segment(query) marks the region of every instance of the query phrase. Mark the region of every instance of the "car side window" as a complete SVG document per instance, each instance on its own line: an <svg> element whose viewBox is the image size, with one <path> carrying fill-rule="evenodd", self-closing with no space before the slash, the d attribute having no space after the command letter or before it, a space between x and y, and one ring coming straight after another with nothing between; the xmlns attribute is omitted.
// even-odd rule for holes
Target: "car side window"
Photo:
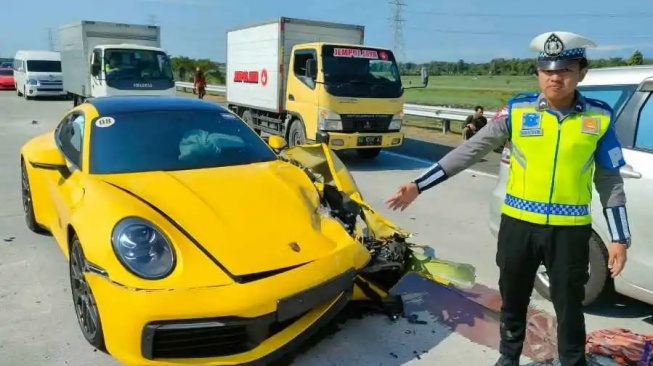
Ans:
<svg viewBox="0 0 653 366"><path fill-rule="evenodd" d="M307 69L306 67L308 60L315 59L317 54L315 50L304 49L306 50L296 50L294 55L293 72L298 79L304 84L313 90L315 88L315 84L314 80L307 76Z"/></svg>
<svg viewBox="0 0 653 366"><path fill-rule="evenodd" d="M635 148L646 150L653 152L653 92L648 98L644 105L641 109L639 113L635 135Z"/></svg>
<svg viewBox="0 0 653 366"><path fill-rule="evenodd" d="M76 112L71 115L67 116L60 126L58 133L58 140L61 150L69 161L73 163L76 167L81 168L82 161L83 141L83 137L85 118L83 114L78 112Z"/></svg>

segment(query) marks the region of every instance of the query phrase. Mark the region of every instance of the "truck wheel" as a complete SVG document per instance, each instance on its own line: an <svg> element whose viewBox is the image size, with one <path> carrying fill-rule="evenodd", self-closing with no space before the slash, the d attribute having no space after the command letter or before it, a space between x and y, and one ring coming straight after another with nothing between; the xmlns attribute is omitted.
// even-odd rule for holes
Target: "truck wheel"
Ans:
<svg viewBox="0 0 653 366"><path fill-rule="evenodd" d="M304 144L306 143L306 138L305 129L304 125L300 119L294 119L291 123L288 133L288 146L291 147Z"/></svg>
<svg viewBox="0 0 653 366"><path fill-rule="evenodd" d="M609 286L609 274L607 265L608 261L608 253L607 248L603 242L597 234L593 232L589 242L589 279L585 286L585 297L583 302L583 306L588 306L594 303L605 293ZM551 299L548 274L541 266L543 270L537 274L534 286L535 289L541 296L550 301Z"/></svg>
<svg viewBox="0 0 653 366"><path fill-rule="evenodd" d="M242 114L241 118L245 121L250 128L252 128L260 137L261 131L258 129L256 129L253 120L252 115L250 110L245 110Z"/></svg>
<svg viewBox="0 0 653 366"><path fill-rule="evenodd" d="M23 96L23 95L18 86L17 84L15 87L18 98L19 97Z"/></svg>
<svg viewBox="0 0 653 366"><path fill-rule="evenodd" d="M380 148L369 148L367 149L357 149L356 151L359 156L360 157L366 159L373 159L377 157L380 154L381 150Z"/></svg>

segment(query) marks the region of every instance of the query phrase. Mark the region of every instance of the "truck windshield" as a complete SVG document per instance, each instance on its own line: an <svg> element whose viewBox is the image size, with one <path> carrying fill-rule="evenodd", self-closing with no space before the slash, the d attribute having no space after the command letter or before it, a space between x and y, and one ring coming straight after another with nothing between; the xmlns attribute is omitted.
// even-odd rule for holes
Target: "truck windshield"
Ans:
<svg viewBox="0 0 653 366"><path fill-rule="evenodd" d="M141 89L167 89L174 86L174 80L169 58L164 52L149 50L125 49L106 49L104 55L104 69L106 76L107 85L114 88L126 90Z"/></svg>
<svg viewBox="0 0 653 366"><path fill-rule="evenodd" d="M27 67L27 71L34 72L61 72L62 70L60 61L40 60L26 60Z"/></svg>
<svg viewBox="0 0 653 366"><path fill-rule="evenodd" d="M398 68L393 54L389 51L360 47L344 47L332 45L323 45L323 63L322 67L326 90L330 94L335 96L381 98L393 98L400 97L402 93L401 84Z"/></svg>

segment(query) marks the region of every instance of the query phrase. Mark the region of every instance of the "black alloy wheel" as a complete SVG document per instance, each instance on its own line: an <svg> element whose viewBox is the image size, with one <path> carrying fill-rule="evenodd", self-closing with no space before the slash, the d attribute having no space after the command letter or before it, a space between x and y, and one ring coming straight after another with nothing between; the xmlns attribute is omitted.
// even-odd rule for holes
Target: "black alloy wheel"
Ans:
<svg viewBox="0 0 653 366"><path fill-rule="evenodd" d="M73 304L78 322L83 335L90 344L101 351L106 352L101 321L97 305L90 286L85 277L85 258L81 244L76 234L72 239L70 252L69 265L69 271L71 286L71 291L73 299Z"/></svg>
<svg viewBox="0 0 653 366"><path fill-rule="evenodd" d="M40 226L37 222L35 218L31 188L27 171L25 164L25 162L21 157L21 193L22 203L26 225L30 231L40 234L46 234L48 232Z"/></svg>

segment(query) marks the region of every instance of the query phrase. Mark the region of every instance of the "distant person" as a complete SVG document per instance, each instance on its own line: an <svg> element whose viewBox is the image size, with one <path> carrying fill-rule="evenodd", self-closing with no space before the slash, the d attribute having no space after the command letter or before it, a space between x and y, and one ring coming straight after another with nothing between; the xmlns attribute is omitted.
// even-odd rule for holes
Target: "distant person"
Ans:
<svg viewBox="0 0 653 366"><path fill-rule="evenodd" d="M194 81L194 87L199 99L203 99L206 93L206 84L207 86L205 75L201 68L197 66Z"/></svg>
<svg viewBox="0 0 653 366"><path fill-rule="evenodd" d="M482 128L487 124L487 120L484 116L484 108L481 106L476 106L474 114L467 117L462 133L463 140L468 140L473 136Z"/></svg>
<svg viewBox="0 0 653 366"><path fill-rule="evenodd" d="M109 59L105 61L105 73L108 74L113 73L117 71L119 71L119 59L117 55L114 54L113 53Z"/></svg>
<svg viewBox="0 0 653 366"><path fill-rule="evenodd" d="M184 81L186 77L186 68L183 66L182 65L179 69L179 76L180 80Z"/></svg>

